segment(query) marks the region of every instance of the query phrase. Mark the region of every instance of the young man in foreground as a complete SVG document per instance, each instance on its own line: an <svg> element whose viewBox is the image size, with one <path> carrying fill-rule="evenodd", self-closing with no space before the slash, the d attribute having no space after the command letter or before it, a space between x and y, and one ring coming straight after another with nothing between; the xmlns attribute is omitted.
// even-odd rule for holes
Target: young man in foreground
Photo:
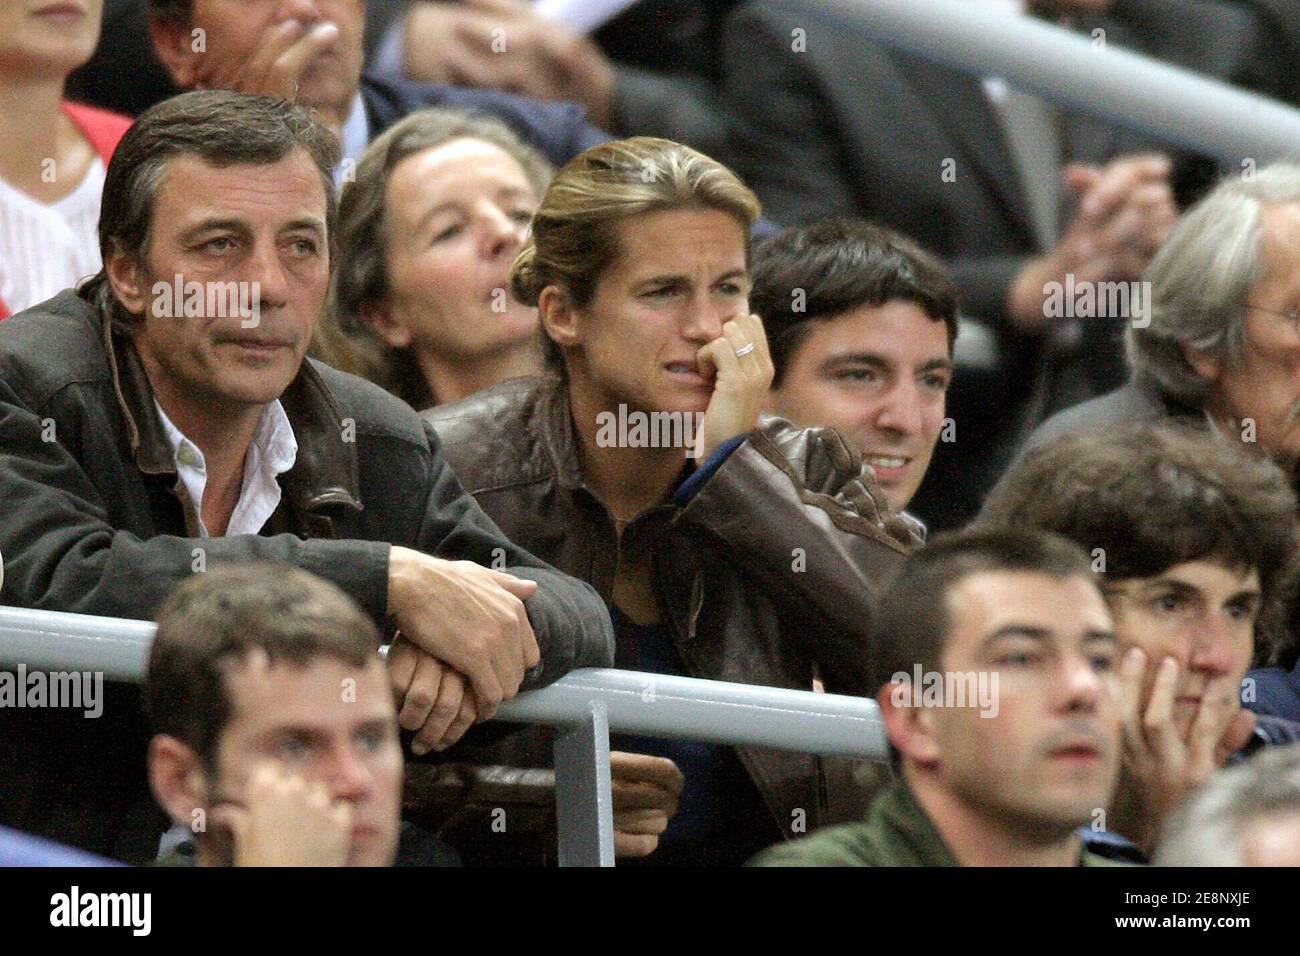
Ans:
<svg viewBox="0 0 1300 956"><path fill-rule="evenodd" d="M1109 613L1083 554L1062 539L1043 533L989 533L943 537L911 557L882 600L876 634L877 700L900 771L894 784L877 798L863 822L829 828L804 839L769 849L752 862L768 866L1064 866L1108 864L1085 848L1077 831L1111 801L1120 761L1120 702L1114 670L1119 652Z"/></svg>
<svg viewBox="0 0 1300 956"><path fill-rule="evenodd" d="M403 766L394 696L379 649L379 635L371 619L335 586L300 570L264 564L226 565L195 576L175 592L162 609L146 681L148 708L157 732L149 745L148 768L152 790L173 821L192 831L199 866L389 866L398 850ZM172 864L189 862L183 848L163 859Z"/></svg>

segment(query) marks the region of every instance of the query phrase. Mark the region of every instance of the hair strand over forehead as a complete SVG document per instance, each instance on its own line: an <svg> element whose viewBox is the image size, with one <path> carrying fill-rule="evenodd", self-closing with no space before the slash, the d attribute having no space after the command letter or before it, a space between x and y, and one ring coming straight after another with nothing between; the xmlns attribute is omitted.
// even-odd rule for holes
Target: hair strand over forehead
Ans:
<svg viewBox="0 0 1300 956"><path fill-rule="evenodd" d="M177 157L191 156L216 167L276 164L297 149L305 150L320 174L323 189L328 239L333 243L336 215L333 170L339 161L340 149L337 139L306 111L285 100L261 96L249 96L225 90L210 90L182 94L157 104L142 114L124 135L109 164L105 177L98 232L102 259L106 265L115 253L143 264L152 234L155 201L169 163ZM117 303L104 269L81 286L81 295L107 311L118 324L129 325L134 319Z"/></svg>
<svg viewBox="0 0 1300 956"><path fill-rule="evenodd" d="M685 209L715 209L733 216L742 230L747 265L750 253L750 231L761 210L755 194L727 167L692 148L660 138L636 137L599 144L578 155L559 171L547 190L534 220L531 238L517 256L511 271L511 288L519 302L536 306L543 288L556 286L579 307L589 304L601 275L619 257L618 228L623 221L640 214ZM545 339L547 364L556 370L562 367L561 352L549 337Z"/></svg>

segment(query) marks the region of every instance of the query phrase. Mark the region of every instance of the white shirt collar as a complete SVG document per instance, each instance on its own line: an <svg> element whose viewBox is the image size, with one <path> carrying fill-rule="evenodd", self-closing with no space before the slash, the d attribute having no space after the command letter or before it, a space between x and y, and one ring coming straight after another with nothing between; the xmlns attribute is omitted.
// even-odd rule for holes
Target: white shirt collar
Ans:
<svg viewBox="0 0 1300 956"><path fill-rule="evenodd" d="M341 162L335 173L336 186L341 187L345 176L350 172L354 172L356 166L369 143L369 125L362 96L359 90L354 99L350 112L341 129Z"/></svg>
<svg viewBox="0 0 1300 956"><path fill-rule="evenodd" d="M280 401L276 400L267 405L260 418L246 456L241 493L225 533L229 535L258 533L281 502L281 489L276 477L292 468L295 463L298 446L289 420ZM172 452L178 475L197 512L201 537L210 536L201 518L201 506L207 478L205 458L201 450L175 426L155 398L155 406Z"/></svg>

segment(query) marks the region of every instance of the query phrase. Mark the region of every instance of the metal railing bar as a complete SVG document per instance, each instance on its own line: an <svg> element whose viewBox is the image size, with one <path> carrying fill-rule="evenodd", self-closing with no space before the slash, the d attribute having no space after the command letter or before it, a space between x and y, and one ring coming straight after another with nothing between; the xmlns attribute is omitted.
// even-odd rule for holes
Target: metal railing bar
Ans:
<svg viewBox="0 0 1300 956"><path fill-rule="evenodd" d="M683 738L726 745L762 747L881 760L887 759L888 750L877 707L870 699L648 673L607 669L586 669L572 672L545 689L523 693L500 706L498 720L570 727L588 720L593 701L601 702L611 732L668 738ZM24 664L28 670L101 672L109 680L140 682L143 678L154 630L152 623L16 608L0 608L0 664Z"/></svg>
<svg viewBox="0 0 1300 956"><path fill-rule="evenodd" d="M1016 16L959 0L789 0L789 8L806 10L818 21L857 27L881 42L947 66L982 76L997 76L1052 101L1137 129L1237 167L1249 158L1260 164L1293 156L1300 151L1300 112L1284 104L1105 42L1098 42L1033 18Z"/></svg>

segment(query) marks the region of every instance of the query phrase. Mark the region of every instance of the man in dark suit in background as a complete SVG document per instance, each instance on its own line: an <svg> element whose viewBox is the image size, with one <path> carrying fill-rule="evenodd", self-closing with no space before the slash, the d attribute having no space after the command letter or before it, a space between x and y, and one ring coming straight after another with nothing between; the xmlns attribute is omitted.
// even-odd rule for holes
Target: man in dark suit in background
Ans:
<svg viewBox="0 0 1300 956"><path fill-rule="evenodd" d="M1131 422L1183 418L1209 422L1221 435L1274 459L1295 479L1300 463L1300 164L1278 163L1221 184L1185 214L1144 276L1150 287L1150 312L1127 332L1132 378L1122 388L1055 415L1033 432L1026 445L1032 448L1064 433Z"/></svg>
<svg viewBox="0 0 1300 956"><path fill-rule="evenodd" d="M1154 153L1162 144L1078 112L1058 109L1005 84L956 71L883 45L825 3L759 0L734 12L724 38L724 95L732 121L729 160L754 188L775 220L789 223L838 215L860 216L907 234L946 259L955 271L964 313L982 324L963 328L951 401L958 439L942 448L914 507L932 526L948 527L970 516L1008 458L1026 423L1119 385L1124 376L1119 338L1124 316L1095 321L1052 317L1044 305L1046 286L1072 275L1075 283L1136 280L1174 221L1175 163ZM1094 38L1230 79L1246 70L1260 25L1250 12L1219 0L1033 0L1029 11L1056 18L1073 9L1078 28ZM980 339L994 345L1002 360L970 356Z"/></svg>
<svg viewBox="0 0 1300 956"><path fill-rule="evenodd" d="M380 79L363 73L365 56L404 5L390 0L291 0L257 9L221 0L109 0L100 52L71 86L74 96L136 112L182 89L213 87L284 96L312 109L340 135L343 145L343 172L358 159L368 142L408 113L431 105L477 110L499 117L559 166L588 146L610 138L585 120L582 108L566 103L542 103L498 91ZM152 36L154 47L129 58L126 51L144 36Z"/></svg>
<svg viewBox="0 0 1300 956"><path fill-rule="evenodd" d="M425 0L390 0L388 6L402 8L403 16L392 16L370 67L380 77L401 76L417 81L501 89L544 101L569 101L583 106L594 123L618 136L651 135L684 143L710 155L719 155L726 145L726 122L720 94L721 70L720 48L724 21L741 0L641 0L584 36L568 24L538 13L532 0L463 0L459 2L429 2ZM499 40L506 41L508 55L500 55Z"/></svg>

